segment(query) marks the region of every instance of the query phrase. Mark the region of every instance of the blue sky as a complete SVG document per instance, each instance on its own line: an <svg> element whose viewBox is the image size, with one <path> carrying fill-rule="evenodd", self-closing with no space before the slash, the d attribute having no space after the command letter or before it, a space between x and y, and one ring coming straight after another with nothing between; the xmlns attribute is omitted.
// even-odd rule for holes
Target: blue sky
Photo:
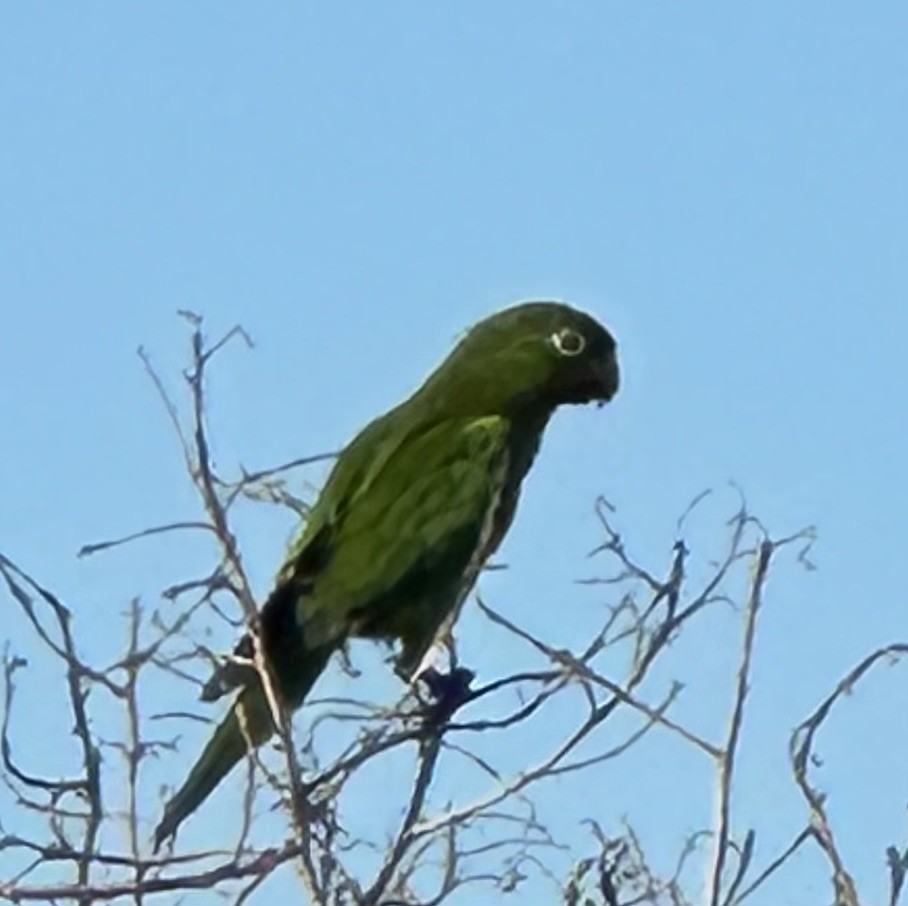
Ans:
<svg viewBox="0 0 908 906"><path fill-rule="evenodd" d="M787 734L847 667L875 645L903 637L908 385L904 379L908 229L908 12L903 4L527 3L196 4L15 4L0 13L0 307L2 513L0 547L66 598L98 653L120 642L111 614L198 569L204 545L166 540L87 561L74 558L80 544L197 512L172 436L134 350L143 343L177 391L187 342L176 309L200 311L213 333L241 322L257 343L251 354L232 347L219 362L210 395L218 464L256 467L335 448L417 384L467 324L517 298L559 296L598 314L619 338L625 385L610 408L559 414L502 557L511 567L482 585L498 607L567 643L598 600L570 583L594 569L582 556L599 541L591 502L601 492L617 505L627 541L656 567L666 561L676 518L695 493L715 486L721 501L694 519L692 543L715 550L737 481L755 513L777 534L816 524L815 573L782 566L771 584L757 656L749 755L741 764L741 822L758 821L761 862L805 819L784 769ZM883 846L905 841L905 730L889 724L906 679L892 670L850 698L824 744L821 777L844 829L843 842L871 902L883 897ZM675 674L690 675L687 714L724 717L722 693L734 655L731 617L674 662ZM247 513L246 560L263 594L291 526L283 514ZM699 764L701 786L659 801L673 818L656 845L671 853L684 833L710 817L710 774ZM801 902L825 893L823 871L809 858L763 902ZM694 770L664 742L643 753L647 771L677 792ZM642 807L629 771L613 784L603 768L603 823ZM461 634L465 654L495 669L479 620L467 613Z"/></svg>

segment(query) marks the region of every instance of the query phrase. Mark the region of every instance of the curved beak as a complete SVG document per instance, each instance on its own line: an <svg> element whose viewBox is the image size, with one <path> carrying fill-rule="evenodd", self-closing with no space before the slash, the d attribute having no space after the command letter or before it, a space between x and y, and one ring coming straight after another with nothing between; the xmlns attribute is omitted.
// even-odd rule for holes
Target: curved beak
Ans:
<svg viewBox="0 0 908 906"><path fill-rule="evenodd" d="M565 402L583 403L596 402L601 405L611 400L617 392L620 382L618 365L615 350L610 350L600 357L589 361L573 373L566 393L561 400Z"/></svg>
<svg viewBox="0 0 908 906"><path fill-rule="evenodd" d="M604 403L610 401L618 391L620 384L619 370L616 352L612 350L601 358L594 361L590 367L591 398Z"/></svg>

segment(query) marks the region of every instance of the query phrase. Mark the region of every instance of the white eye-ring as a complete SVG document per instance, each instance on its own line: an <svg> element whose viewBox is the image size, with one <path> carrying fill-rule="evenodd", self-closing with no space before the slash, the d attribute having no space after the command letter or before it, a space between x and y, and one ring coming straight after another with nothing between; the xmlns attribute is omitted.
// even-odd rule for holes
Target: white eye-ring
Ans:
<svg viewBox="0 0 908 906"><path fill-rule="evenodd" d="M568 327L564 327L552 334L550 338L551 342L559 353L565 356L573 357L582 353L586 346L586 340L583 335Z"/></svg>

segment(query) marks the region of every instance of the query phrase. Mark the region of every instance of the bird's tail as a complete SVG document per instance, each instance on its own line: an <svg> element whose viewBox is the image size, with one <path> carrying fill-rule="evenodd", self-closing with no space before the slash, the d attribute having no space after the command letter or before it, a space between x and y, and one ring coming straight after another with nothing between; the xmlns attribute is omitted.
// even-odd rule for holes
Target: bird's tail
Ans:
<svg viewBox="0 0 908 906"><path fill-rule="evenodd" d="M273 734L274 726L271 711L261 683L256 682L241 691L226 717L217 728L184 783L166 806L162 818L155 831L154 838L155 852L163 841L173 836L182 822L199 807L219 783L248 752L264 743ZM331 653L331 647L306 653L304 664L297 670L289 686L280 690L282 699L287 706L294 708L299 705L324 668Z"/></svg>

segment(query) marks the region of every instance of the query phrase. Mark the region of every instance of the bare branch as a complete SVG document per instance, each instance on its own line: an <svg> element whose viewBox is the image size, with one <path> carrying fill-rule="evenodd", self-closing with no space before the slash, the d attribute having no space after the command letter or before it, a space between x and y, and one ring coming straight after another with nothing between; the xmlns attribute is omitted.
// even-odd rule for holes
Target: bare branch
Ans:
<svg viewBox="0 0 908 906"><path fill-rule="evenodd" d="M772 541L764 540L760 546L754 570L745 616L745 623L740 665L738 670L734 703L725 745L717 760L718 784L718 809L713 857L708 886L710 906L719 906L720 900L727 906L740 883L750 859L740 859L740 869L723 902L722 895L723 872L729 848L732 783L744 712L745 702L749 688L750 673L758 612L762 602L762 594L774 548ZM745 851L752 852L752 830L748 837L750 844Z"/></svg>

